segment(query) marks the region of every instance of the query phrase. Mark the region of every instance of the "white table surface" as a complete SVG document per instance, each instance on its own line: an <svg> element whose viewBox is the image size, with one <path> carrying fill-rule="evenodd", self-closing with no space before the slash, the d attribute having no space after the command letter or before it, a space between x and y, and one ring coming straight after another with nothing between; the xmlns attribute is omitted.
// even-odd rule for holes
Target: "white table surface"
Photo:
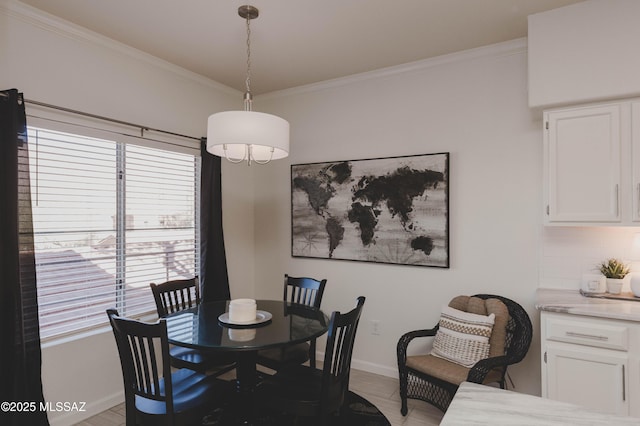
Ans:
<svg viewBox="0 0 640 426"><path fill-rule="evenodd" d="M583 426L640 425L640 418L614 416L590 411L581 406L555 401L534 396L500 389L495 387L463 382L457 392L452 402L442 420L441 426L489 425L522 426L556 426L578 425Z"/></svg>

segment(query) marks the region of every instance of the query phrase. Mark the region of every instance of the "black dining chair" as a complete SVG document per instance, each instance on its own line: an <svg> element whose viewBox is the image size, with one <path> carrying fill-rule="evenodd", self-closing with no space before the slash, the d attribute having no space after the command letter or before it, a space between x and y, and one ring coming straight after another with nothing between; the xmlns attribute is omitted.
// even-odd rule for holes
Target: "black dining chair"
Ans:
<svg viewBox="0 0 640 426"><path fill-rule="evenodd" d="M315 368L316 364L316 339L312 339L311 341L289 346L262 350L258 352L257 363L276 371L288 364L301 364L309 360L310 365ZM285 274L284 279L284 290L283 301L293 304L299 304L319 309L320 307L327 280L326 279L318 280L306 277L291 277Z"/></svg>
<svg viewBox="0 0 640 426"><path fill-rule="evenodd" d="M273 375L266 378L257 386L255 402L258 406L273 413L276 417L283 416L306 417L302 424L315 424L314 420L319 420L322 425L332 425L337 424L334 417L340 414L348 389L352 355L358 325L365 299L363 296L357 298L356 308L347 313L333 312L330 320L322 370L301 364L285 366ZM285 423L284 419L278 424Z"/></svg>
<svg viewBox="0 0 640 426"><path fill-rule="evenodd" d="M172 372L170 361L166 322L163 318L155 323L146 323L131 319L120 317L116 309L108 309L107 313L115 338L121 363L125 394L126 426L133 426L141 424L158 425L180 425L201 424L201 419L215 408L223 405L226 396L232 391L230 383L189 369L180 369Z"/></svg>
<svg viewBox="0 0 640 426"><path fill-rule="evenodd" d="M151 283L150 285L155 301L158 315L160 318L188 309L197 307L200 302L199 279L197 276L190 279L171 280L160 284ZM176 368L186 368L201 372L208 372L218 376L235 369L235 359L231 354L219 353L204 353L196 349L178 346L170 346L171 365Z"/></svg>

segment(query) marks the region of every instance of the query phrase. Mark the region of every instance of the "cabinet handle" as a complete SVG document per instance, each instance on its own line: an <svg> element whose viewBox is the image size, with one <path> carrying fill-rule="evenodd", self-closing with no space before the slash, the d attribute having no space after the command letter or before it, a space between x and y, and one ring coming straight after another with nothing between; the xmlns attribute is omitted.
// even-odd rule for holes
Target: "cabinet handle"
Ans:
<svg viewBox="0 0 640 426"><path fill-rule="evenodd" d="M622 368L622 391L623 401L626 401L626 392L625 387L626 389L626 385L625 380L626 382L625 375L625 366L623 363Z"/></svg>
<svg viewBox="0 0 640 426"><path fill-rule="evenodd" d="M607 341L608 337L607 336L597 335L593 335L587 334L568 331L564 334L569 337L583 338L602 341Z"/></svg>
<svg viewBox="0 0 640 426"><path fill-rule="evenodd" d="M620 208L619 204L620 200L619 191L619 184L617 184L615 185L616 205L616 217L619 217L620 213Z"/></svg>

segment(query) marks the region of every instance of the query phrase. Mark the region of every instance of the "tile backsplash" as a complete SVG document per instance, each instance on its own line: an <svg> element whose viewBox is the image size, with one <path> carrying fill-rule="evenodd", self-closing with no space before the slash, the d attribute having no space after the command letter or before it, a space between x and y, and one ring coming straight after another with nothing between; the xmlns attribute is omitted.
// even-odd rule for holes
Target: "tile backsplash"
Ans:
<svg viewBox="0 0 640 426"><path fill-rule="evenodd" d="M543 227L541 241L540 266L540 287L578 289L583 274L592 273L599 273L597 269L600 262L606 259L614 257L620 259L631 266L632 272L640 273L640 258L636 259L638 250L632 250L633 243L635 234L640 233L640 227ZM628 281L623 289L628 292Z"/></svg>

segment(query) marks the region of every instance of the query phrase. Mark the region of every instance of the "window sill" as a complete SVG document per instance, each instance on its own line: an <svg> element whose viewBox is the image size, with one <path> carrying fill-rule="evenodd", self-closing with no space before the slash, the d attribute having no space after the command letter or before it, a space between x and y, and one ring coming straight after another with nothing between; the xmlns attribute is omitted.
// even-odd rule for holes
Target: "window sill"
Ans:
<svg viewBox="0 0 640 426"><path fill-rule="evenodd" d="M41 339L41 348L43 349L57 346L105 333L113 333L109 324L97 326L92 328L49 337ZM157 312L148 312L138 316L135 319L145 322L154 322L158 320ZM106 313L105 318L106 320Z"/></svg>

